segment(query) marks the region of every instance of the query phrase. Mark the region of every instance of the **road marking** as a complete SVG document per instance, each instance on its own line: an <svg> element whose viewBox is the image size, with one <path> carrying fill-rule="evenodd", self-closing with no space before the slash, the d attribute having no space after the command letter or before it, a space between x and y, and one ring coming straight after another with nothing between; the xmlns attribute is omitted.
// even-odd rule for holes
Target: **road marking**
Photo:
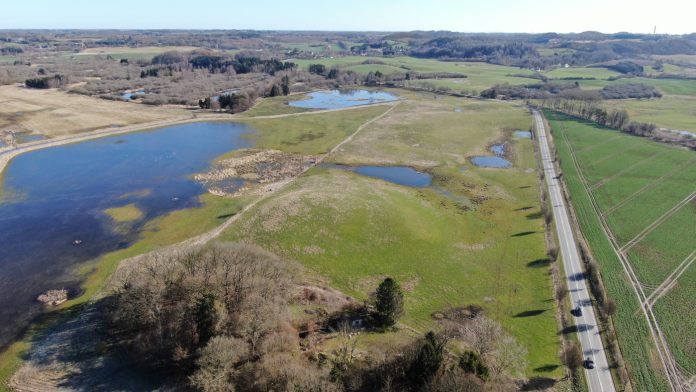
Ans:
<svg viewBox="0 0 696 392"><path fill-rule="evenodd" d="M563 264L566 271L566 278L570 292L571 301L582 308L586 308L578 318L574 319L583 354L583 359L589 358L595 362L595 371L585 369L585 373L591 392L613 392L615 389L601 337L598 323L591 302L590 294L584 279L578 279L579 271L582 271L581 260L560 187L560 180L557 178L546 131L540 114L534 109L534 115L544 172L547 173L547 184L552 204Z"/></svg>

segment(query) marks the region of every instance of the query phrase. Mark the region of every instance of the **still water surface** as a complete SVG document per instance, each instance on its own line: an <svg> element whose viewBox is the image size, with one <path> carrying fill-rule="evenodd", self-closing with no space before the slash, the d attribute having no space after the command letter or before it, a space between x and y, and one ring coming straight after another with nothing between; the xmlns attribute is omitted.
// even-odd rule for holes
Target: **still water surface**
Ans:
<svg viewBox="0 0 696 392"><path fill-rule="evenodd" d="M132 244L138 237L144 223L153 218L175 210L198 206L198 196L204 193L204 189L190 178L192 174L206 171L215 157L232 150L250 146L244 135L253 131L246 126L232 123L194 123L144 132L121 135L31 152L16 157L4 171L0 186L0 300L0 346L4 346L29 323L30 319L40 313L41 307L35 298L45 290L65 288L76 292L81 278L71 273L76 265ZM145 214L143 218L132 223L128 230L116 230L117 226L103 211L108 208L124 206L133 203Z"/></svg>

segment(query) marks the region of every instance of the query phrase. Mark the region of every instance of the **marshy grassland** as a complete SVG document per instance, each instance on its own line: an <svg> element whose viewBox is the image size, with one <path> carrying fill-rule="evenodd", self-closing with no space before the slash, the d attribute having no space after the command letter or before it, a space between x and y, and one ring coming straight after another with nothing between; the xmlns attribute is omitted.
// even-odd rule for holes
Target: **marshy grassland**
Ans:
<svg viewBox="0 0 696 392"><path fill-rule="evenodd" d="M141 219L144 215L142 211L133 203L124 206L109 208L104 210L104 213L110 217L116 222L128 222L137 220Z"/></svg>
<svg viewBox="0 0 696 392"><path fill-rule="evenodd" d="M393 111L364 129L328 159L340 164L406 165L433 174L433 187L411 188L329 167L315 167L288 186L253 207L222 234L221 240L251 242L287 258L299 261L311 272L329 279L328 284L358 299L365 299L379 280L385 276L395 277L406 289L404 327L420 331L438 327L434 315L453 307L480 305L489 316L501 322L529 351L527 376L557 377L563 374L558 359L559 338L555 318L556 309L546 253L532 140L512 140L512 129L529 129L532 119L524 109L506 103L486 102L396 90L403 100ZM486 153L490 143L506 141L508 156L515 165L510 169L478 169L467 162L470 156ZM282 126L293 130L295 121L307 122L312 116L296 116L277 121L262 120L253 123L262 136L266 127ZM294 144L270 143L277 148L292 151L319 151L315 141L306 138ZM354 111L327 113L321 116L355 117ZM363 345L370 345L377 337L370 337ZM306 125L298 128L305 130L318 128Z"/></svg>

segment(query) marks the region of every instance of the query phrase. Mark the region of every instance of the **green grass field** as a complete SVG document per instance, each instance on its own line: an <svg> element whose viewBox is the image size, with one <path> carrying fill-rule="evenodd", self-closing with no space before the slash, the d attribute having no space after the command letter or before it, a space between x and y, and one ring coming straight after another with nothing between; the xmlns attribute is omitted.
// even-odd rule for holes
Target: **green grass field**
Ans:
<svg viewBox="0 0 696 392"><path fill-rule="evenodd" d="M595 257L600 265L609 296L618 302L618 311L614 318L622 351L631 370L632 378L640 390L662 390L664 386L646 323L638 309L637 299L607 238L601 230L601 225L589 198L588 187L594 196L620 246L625 244L696 189L696 171L690 169L696 161L695 153L604 128L560 114L547 111L566 182L584 234L590 243ZM658 225L628 251L628 258L647 294L661 283L696 247L696 232L688 229L696 222L696 203L692 200ZM696 345L692 335L684 331L692 331L695 277L690 270L677 281L677 286L655 304L655 313L679 364L686 372L687 376L696 372ZM573 162L571 151L575 153L580 169L588 183L583 182ZM676 301L685 301L678 306L674 306Z"/></svg>
<svg viewBox="0 0 696 392"><path fill-rule="evenodd" d="M423 59L411 57L375 57L348 56L343 57L303 60L291 60L306 70L310 64L323 64L329 67L335 66L342 69L352 70L363 74L379 71L385 74L411 71L423 73L442 72L464 74L468 78L412 81L411 85L417 86L423 83L432 83L438 86L445 86L457 91L466 90L479 92L496 84L508 83L513 84L525 84L538 82L539 80L523 77L534 73L530 70L478 62L448 62L431 59ZM376 64L366 64L366 62L373 62Z"/></svg>
<svg viewBox="0 0 696 392"><path fill-rule="evenodd" d="M250 118L238 121L247 123L258 131L248 136L258 148L276 149L295 153L308 154L319 154L327 152L334 146L343 140L352 133L362 124L388 110L389 106L385 105L367 107L360 107L350 110L291 117L269 118Z"/></svg>
<svg viewBox="0 0 696 392"><path fill-rule="evenodd" d="M560 67L544 73L548 77L553 79L568 78L588 78L605 79L620 75L620 73L605 68L593 67Z"/></svg>
<svg viewBox="0 0 696 392"><path fill-rule="evenodd" d="M627 111L631 119L642 122L653 123L661 127L696 132L696 96L686 95L666 95L659 99L641 100L610 100L604 101L603 105L613 109L623 109Z"/></svg>
<svg viewBox="0 0 696 392"><path fill-rule="evenodd" d="M253 242L283 256L299 261L311 271L329 279L329 284L359 299L365 299L385 275L394 276L406 290L406 314L402 322L420 331L437 327L431 313L451 307L479 304L529 349L528 376L560 377L563 373L558 360L559 339L555 318L556 311L545 253L543 222L539 213L538 183L532 140L511 140L510 130L530 128L531 120L526 111L508 104L476 101L449 97L434 99L432 94L398 92L405 100L385 117L367 127L329 160L336 163L403 164L426 170L434 175L434 188L410 188L332 168L314 168L278 193L258 204L223 235L222 239ZM480 169L468 164L468 157L486 152L491 142L507 140L510 158L517 164L513 169ZM282 127L294 129L293 121L303 121L302 130L313 132L316 126L306 124L316 114L284 119ZM309 151L316 148L273 144L289 151ZM351 110L330 115L354 117ZM261 134L268 124L254 122Z"/></svg>
<svg viewBox="0 0 696 392"><path fill-rule="evenodd" d="M612 81L599 79L597 80L582 80L578 81L582 88L595 89L599 89L607 85L633 83L641 83L654 86L660 90L663 94L670 95L677 95L696 96L696 80L672 79L662 79L639 77L635 77L633 78L623 78Z"/></svg>

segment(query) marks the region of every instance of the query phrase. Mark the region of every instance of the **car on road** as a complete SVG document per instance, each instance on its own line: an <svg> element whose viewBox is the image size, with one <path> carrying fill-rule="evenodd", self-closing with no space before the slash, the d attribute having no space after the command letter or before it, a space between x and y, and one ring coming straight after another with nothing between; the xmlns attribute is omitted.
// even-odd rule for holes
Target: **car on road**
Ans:
<svg viewBox="0 0 696 392"><path fill-rule="evenodd" d="M583 365L585 368L590 370L595 368L595 366L594 361L588 358L583 362Z"/></svg>
<svg viewBox="0 0 696 392"><path fill-rule="evenodd" d="M571 314L576 317L578 317L582 316L582 308L579 306L578 306L571 310Z"/></svg>

